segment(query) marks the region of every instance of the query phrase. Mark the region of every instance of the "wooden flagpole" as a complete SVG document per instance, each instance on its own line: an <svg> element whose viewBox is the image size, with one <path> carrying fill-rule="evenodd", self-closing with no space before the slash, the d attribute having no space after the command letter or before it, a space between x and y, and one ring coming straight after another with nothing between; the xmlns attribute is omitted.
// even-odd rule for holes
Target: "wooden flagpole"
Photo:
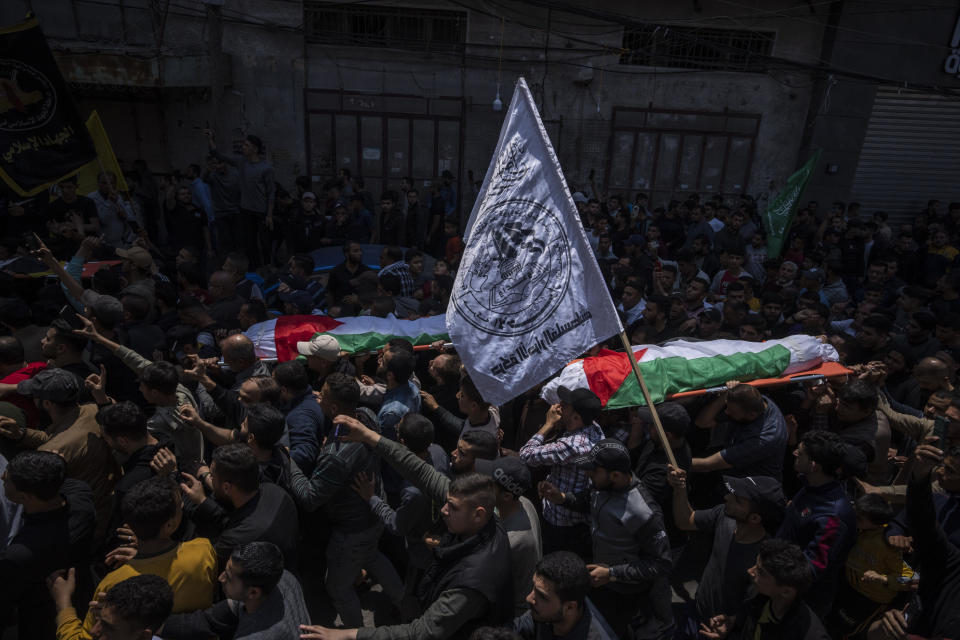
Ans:
<svg viewBox="0 0 960 640"><path fill-rule="evenodd" d="M645 401L651 412L652 418L663 447L670 463L673 467L678 468L678 466L655 406L652 401L641 372L638 363L633 355L633 351L631 345L627 336L626 331L621 331L620 336L628 358L632 366L633 372L636 377Z"/></svg>

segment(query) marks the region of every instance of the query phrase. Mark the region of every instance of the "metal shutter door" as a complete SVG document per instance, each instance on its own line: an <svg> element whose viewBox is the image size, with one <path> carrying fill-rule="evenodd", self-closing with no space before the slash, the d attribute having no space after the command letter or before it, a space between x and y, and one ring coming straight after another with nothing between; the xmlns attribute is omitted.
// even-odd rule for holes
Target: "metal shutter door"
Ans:
<svg viewBox="0 0 960 640"><path fill-rule="evenodd" d="M869 215L878 210L887 211L891 222L908 222L925 207L929 199L937 199L944 203L959 199L960 153L960 101L937 95L913 92L881 85L877 90L851 193L851 201L861 202L863 214Z"/></svg>

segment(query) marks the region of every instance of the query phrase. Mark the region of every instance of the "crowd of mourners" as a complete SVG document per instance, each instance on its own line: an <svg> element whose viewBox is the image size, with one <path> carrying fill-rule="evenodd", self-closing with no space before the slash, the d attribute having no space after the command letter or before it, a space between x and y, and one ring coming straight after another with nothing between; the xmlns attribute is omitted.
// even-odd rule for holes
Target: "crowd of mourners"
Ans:
<svg viewBox="0 0 960 640"><path fill-rule="evenodd" d="M960 637L960 295L960 204L931 203L908 224L890 225L884 212L864 213L856 203L808 204L798 211L780 256L772 257L752 198L711 195L659 205L638 194L633 203L583 185L572 197L632 344L658 344L675 339L763 341L803 333L831 342L850 375L760 388L731 379L722 391L657 405L663 438L648 407L604 411L592 390L559 388L560 404L548 405L535 388L499 407L485 402L457 355L486 345L434 343L426 351L394 338L376 353L345 353L331 334L296 343L299 358L279 363L260 360L246 329L280 314L414 318L445 313L463 247L461 219L476 185L458 195L456 178L447 171L421 194L408 179L376 200L345 170L325 184L298 178L292 193L278 185L259 138L248 136L238 157L221 152L210 134L208 164L158 180L141 161L133 166L122 194L115 175L103 173L96 191L82 196L74 179L29 202L6 199L0 234L0 637L37 639L322 638L431 639L928 639ZM314 258L322 247L343 247L342 262L323 266ZM368 244L383 245L378 266L363 263Z"/></svg>

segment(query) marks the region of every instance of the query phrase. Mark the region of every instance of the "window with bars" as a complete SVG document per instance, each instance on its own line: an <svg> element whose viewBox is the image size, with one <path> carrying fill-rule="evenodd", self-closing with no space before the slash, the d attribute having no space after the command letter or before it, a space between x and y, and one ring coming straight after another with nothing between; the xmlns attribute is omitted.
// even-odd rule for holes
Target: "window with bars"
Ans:
<svg viewBox="0 0 960 640"><path fill-rule="evenodd" d="M465 12L375 5L347 5L307 0L305 4L305 19L306 31L309 41L319 43L384 48L410 49L420 51L461 52L466 39L467 16Z"/></svg>
<svg viewBox="0 0 960 640"><path fill-rule="evenodd" d="M619 64L731 71L748 71L759 70L765 57L772 54L775 38L774 32L647 24L649 25L626 27L622 45L624 50L619 59Z"/></svg>

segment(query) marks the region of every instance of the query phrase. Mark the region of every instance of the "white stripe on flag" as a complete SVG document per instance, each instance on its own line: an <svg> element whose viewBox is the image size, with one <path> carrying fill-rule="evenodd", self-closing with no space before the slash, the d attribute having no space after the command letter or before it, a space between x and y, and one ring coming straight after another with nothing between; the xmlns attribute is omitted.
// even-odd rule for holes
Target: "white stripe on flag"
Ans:
<svg viewBox="0 0 960 640"><path fill-rule="evenodd" d="M446 315L448 333L459 352L462 361L485 401L500 405L546 379L589 348L623 330L559 165L525 80L519 78L490 166L468 222L465 248Z"/></svg>

